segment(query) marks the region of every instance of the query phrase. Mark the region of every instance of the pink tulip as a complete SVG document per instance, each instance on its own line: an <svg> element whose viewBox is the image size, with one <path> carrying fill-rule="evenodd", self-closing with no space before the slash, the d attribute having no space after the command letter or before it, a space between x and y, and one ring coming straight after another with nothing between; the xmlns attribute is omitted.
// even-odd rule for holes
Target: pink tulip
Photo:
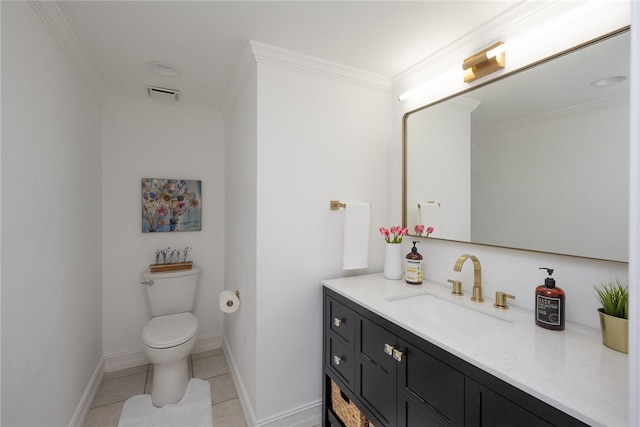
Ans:
<svg viewBox="0 0 640 427"><path fill-rule="evenodd" d="M427 238L432 232L433 234L434 228L433 226L429 226L426 230L427 234Z"/></svg>
<svg viewBox="0 0 640 427"><path fill-rule="evenodd" d="M424 231L424 225L420 224L419 224L414 227L414 232L415 230L416 234L421 235Z"/></svg>

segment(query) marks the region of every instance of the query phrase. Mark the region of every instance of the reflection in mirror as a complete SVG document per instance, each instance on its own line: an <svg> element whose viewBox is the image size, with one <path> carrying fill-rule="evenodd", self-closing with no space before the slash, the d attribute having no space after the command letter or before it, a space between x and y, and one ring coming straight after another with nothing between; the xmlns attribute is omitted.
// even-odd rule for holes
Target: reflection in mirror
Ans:
<svg viewBox="0 0 640 427"><path fill-rule="evenodd" d="M625 77L629 74L629 32L625 30L522 71L514 73L409 113L404 118L404 172L403 223L412 231L416 223L435 227L431 238L435 238L618 261L627 261L628 232L629 82Z"/></svg>

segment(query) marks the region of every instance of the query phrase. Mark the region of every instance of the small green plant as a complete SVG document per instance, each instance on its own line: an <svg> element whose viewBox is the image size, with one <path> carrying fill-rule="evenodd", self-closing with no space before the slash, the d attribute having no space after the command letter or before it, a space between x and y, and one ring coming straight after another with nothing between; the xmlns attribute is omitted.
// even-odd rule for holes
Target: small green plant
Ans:
<svg viewBox="0 0 640 427"><path fill-rule="evenodd" d="M616 317L628 319L628 286L622 285L618 279L615 279L615 282L604 282L594 286L597 293L597 297L602 306L604 313Z"/></svg>

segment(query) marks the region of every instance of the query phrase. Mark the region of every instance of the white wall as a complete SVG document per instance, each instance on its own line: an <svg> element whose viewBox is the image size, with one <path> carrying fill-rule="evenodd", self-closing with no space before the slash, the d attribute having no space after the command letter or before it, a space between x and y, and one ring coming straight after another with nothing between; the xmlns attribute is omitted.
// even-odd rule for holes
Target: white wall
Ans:
<svg viewBox="0 0 640 427"><path fill-rule="evenodd" d="M407 158L408 181L407 192L407 225L412 233L416 224L435 227L431 237L446 237L450 239L467 241L471 238L471 113L478 105L476 101L462 99L457 101L432 107L410 115L407 119L407 141L411 141L411 156ZM439 203L439 207L418 208L416 204L432 201Z"/></svg>
<svg viewBox="0 0 640 427"><path fill-rule="evenodd" d="M273 416L318 400L321 387L321 310L322 304L320 279L346 275L342 268L342 226L344 212L329 211L329 200L370 202L372 206L370 241L369 271L380 271L382 264L383 238L376 232L380 226L388 226L387 173L388 160L386 152L390 139L389 94L374 91L271 66L259 64L258 85L258 158L257 291L259 304L257 338L258 418ZM287 386L274 393L272 387L284 378L288 378Z"/></svg>
<svg viewBox="0 0 640 427"><path fill-rule="evenodd" d="M69 425L90 381L102 359L101 219L100 107L92 92L27 2L2 2L2 262L2 426Z"/></svg>
<svg viewBox="0 0 640 427"><path fill-rule="evenodd" d="M227 216L228 230L245 229L227 249L228 261L227 288L240 288L243 305L238 313L225 317L225 332L233 362L240 366L241 388L245 388L250 424L263 426L314 425L320 423L321 387L321 279L382 270L383 240L376 230L381 226L390 226L388 196L389 147L391 125L389 93L352 84L337 76L297 67L294 71L281 63L270 65L259 60L256 69L246 84L247 90L240 97L232 118L228 118L228 135L238 135L228 140L228 166L238 167L249 173L256 166L255 182L247 181L240 185L232 181L237 173L229 168L227 174L227 199L237 198L232 192L244 192L251 202L233 202L238 208L255 209L255 216ZM369 268L347 272L342 269L342 240L344 211L329 211L329 202L333 199L348 202L368 202L372 203ZM245 260L249 261L253 250L255 244L255 277L247 277ZM241 267L238 273L246 282L235 283L233 268ZM245 153L249 160L241 161L240 153ZM257 91L257 99L251 97L251 90ZM254 119L258 121L255 131L251 123ZM246 125L249 130L238 129Z"/></svg>
<svg viewBox="0 0 640 427"><path fill-rule="evenodd" d="M566 111L556 111L546 116L519 121L517 125L501 127L474 135L474 145L472 171L472 220L473 240L493 244L575 254L589 257L628 261L628 203L629 112L627 99L616 99L583 106ZM519 179L504 179L515 175Z"/></svg>
<svg viewBox="0 0 640 427"><path fill-rule="evenodd" d="M225 288L240 292L241 308L235 313L226 315L224 321L225 349L239 388L246 414L256 407L256 337L257 321L256 277L257 169L257 79L255 67L234 98L235 102L225 118L226 127L225 154L225 274L224 278Z"/></svg>
<svg viewBox="0 0 640 427"><path fill-rule="evenodd" d="M149 265L155 262L155 250L164 247L181 248L192 247L188 257L202 268L194 313L199 321L199 337L221 336L222 330L222 314L217 308L217 296L223 287L225 225L224 220L224 125L220 115L216 111L192 109L159 103L139 101L125 98L110 98L103 110L103 172L102 177L103 199L103 260L104 336L104 351L108 362L111 357L144 351L141 340L142 329L151 317L140 275ZM141 233L141 181L142 177L161 178L182 178L202 181L202 231L167 233Z"/></svg>
<svg viewBox="0 0 640 427"><path fill-rule="evenodd" d="M543 282L545 275L538 267L555 268L556 284L567 292L567 320L598 328L597 305L592 285L616 277L625 283L628 279L627 263L601 261L460 243L422 239L421 251L425 259L425 279L447 284L447 278L462 279L464 291L470 291L473 278L471 266L464 266L462 273L454 273L453 266L456 258L463 253L472 253L478 256L482 264L484 295L493 298L495 291L505 291L515 295L516 299L513 304L532 310L534 302L534 288ZM550 22L563 13L579 8L583 3L556 2L550 3L533 2L514 8L499 20L472 32L465 39L458 41L448 50L448 54L430 58L416 76L406 75L398 76L394 84L397 95L406 91L408 81L415 85L419 80L426 84L421 92L410 99L397 103L394 118L394 130L399 135L401 131L401 118L403 114L469 87L463 83L459 65L461 59L490 44L497 39L508 41ZM629 4L625 2L611 2L603 8L588 11L576 18L535 37L526 44L526 49L514 49L507 52L507 67L504 72L512 71L540 59L629 24ZM392 179L396 184L392 194L392 204L398 207L393 216L398 219L401 214L401 143L398 135ZM475 84L479 84L502 73L498 73L478 80ZM542 8L535 15L529 8ZM453 74L444 71L456 68ZM459 55L455 55L455 49L460 49Z"/></svg>

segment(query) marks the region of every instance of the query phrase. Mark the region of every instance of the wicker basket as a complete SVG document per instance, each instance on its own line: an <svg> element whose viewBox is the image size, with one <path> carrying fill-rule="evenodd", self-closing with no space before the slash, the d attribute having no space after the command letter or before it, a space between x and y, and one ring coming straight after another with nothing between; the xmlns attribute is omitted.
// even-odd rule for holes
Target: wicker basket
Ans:
<svg viewBox="0 0 640 427"><path fill-rule="evenodd" d="M337 384L332 379L331 384L331 401L333 410L346 427L367 427L372 426L359 409L342 394Z"/></svg>

